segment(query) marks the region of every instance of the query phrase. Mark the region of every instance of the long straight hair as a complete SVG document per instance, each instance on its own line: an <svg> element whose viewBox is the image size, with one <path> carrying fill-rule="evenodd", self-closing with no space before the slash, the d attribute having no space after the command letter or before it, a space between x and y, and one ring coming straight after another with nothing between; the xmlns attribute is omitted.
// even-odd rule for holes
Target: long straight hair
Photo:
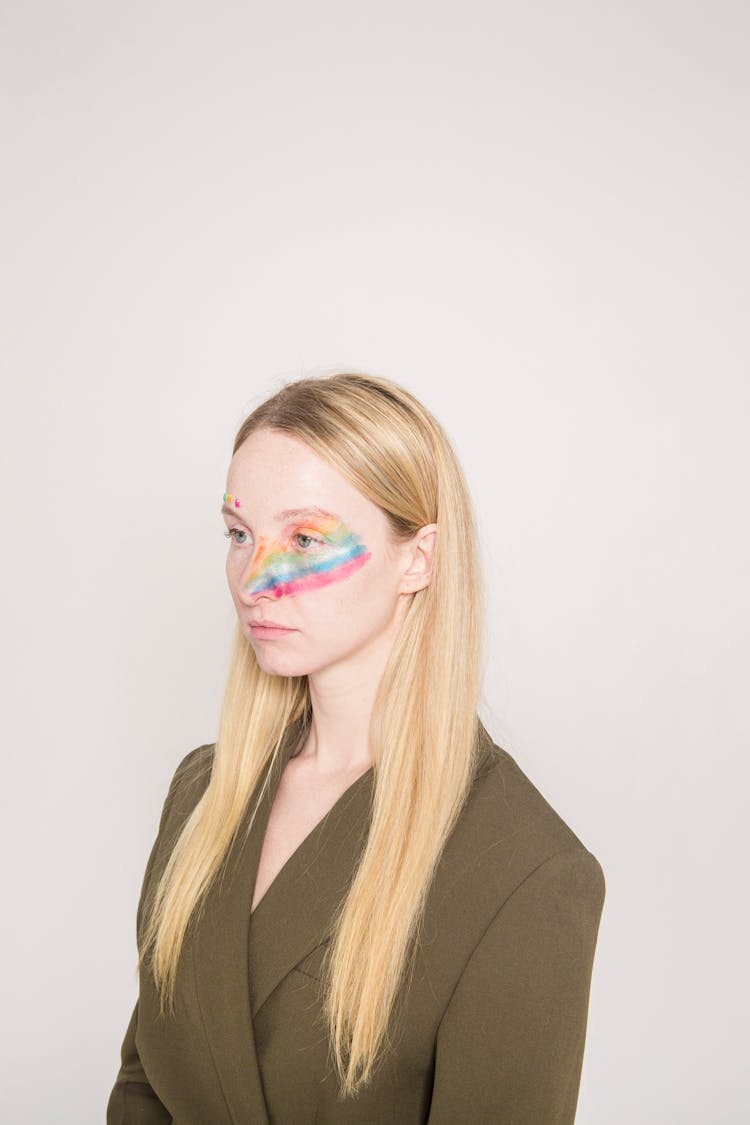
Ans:
<svg viewBox="0 0 750 1125"><path fill-rule="evenodd" d="M376 694L369 733L374 781L369 832L353 878L333 920L323 968L323 1008L329 1036L329 1060L335 1066L341 1098L353 1095L370 1080L384 1052L390 1048L392 1024L414 967L428 892L445 844L467 799L480 758L478 705L482 656L483 594L474 515L462 469L444 429L418 399L398 384L378 376L348 372L308 377L287 384L245 418L235 437L233 453L261 426L297 436L384 511L395 543L405 541L428 523L438 527L430 584L416 592L393 645ZM247 810L252 824L264 794L249 805L265 769L274 760L292 723L309 718L311 706L307 677L270 676L257 665L252 646L236 628L209 784L183 827L153 897L139 954L139 968L149 960L162 1008L173 1011L175 974L187 926L217 875Z"/></svg>

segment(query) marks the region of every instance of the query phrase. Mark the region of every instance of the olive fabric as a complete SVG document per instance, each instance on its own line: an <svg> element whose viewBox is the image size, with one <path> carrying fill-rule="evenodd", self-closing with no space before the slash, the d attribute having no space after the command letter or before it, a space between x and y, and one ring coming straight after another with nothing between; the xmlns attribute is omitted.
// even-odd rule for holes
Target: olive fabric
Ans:
<svg viewBox="0 0 750 1125"><path fill-rule="evenodd" d="M290 857L251 914L253 892L266 825L282 771L297 741L288 736L270 767L269 788L247 838L244 821L224 869L188 930L177 971L175 1016L160 1018L154 983L142 972L138 997L122 1046L122 1063L107 1105L107 1125L498 1125L570 1125L575 1119L586 1034L591 975L606 886L600 864L479 721L480 761L469 798L443 852L430 890L414 970L402 992L391 1050L377 1068L372 1083L353 1098L340 1100L322 1017L320 990L322 960L330 939L329 927L367 839L374 768L357 778ZM137 931L140 944L146 907L182 826L210 780L213 744L189 752L173 777L147 867L138 909Z"/></svg>

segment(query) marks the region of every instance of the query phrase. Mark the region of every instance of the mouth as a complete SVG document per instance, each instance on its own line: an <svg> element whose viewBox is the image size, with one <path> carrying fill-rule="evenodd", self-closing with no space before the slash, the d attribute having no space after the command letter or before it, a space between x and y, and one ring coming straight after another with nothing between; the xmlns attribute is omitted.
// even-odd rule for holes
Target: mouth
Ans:
<svg viewBox="0 0 750 1125"><path fill-rule="evenodd" d="M248 622L250 628L253 634L257 636L266 636L281 635L296 631L291 628L285 627L274 622L261 619L262 620L252 620Z"/></svg>

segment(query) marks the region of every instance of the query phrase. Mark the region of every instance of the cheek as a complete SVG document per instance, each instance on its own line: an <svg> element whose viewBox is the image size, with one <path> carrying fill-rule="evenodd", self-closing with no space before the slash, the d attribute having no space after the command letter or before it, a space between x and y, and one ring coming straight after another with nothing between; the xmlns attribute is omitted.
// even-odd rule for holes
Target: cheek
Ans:
<svg viewBox="0 0 750 1125"><path fill-rule="evenodd" d="M241 553L235 551L230 553L227 558L225 567L226 575L229 585L233 594L237 594L241 587L241 580L247 568L247 558L242 556Z"/></svg>
<svg viewBox="0 0 750 1125"><path fill-rule="evenodd" d="M311 613L319 611L339 633L356 631L364 624L387 619L394 609L395 598L392 578L383 565L382 560L371 557L357 569L339 577L325 585L299 592L297 596L302 607L309 608Z"/></svg>

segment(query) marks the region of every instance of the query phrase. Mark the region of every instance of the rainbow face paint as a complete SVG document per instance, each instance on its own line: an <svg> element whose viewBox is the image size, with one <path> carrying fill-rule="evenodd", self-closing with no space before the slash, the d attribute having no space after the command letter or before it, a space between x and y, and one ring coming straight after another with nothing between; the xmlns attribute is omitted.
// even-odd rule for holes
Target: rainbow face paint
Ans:
<svg viewBox="0 0 750 1125"><path fill-rule="evenodd" d="M260 537L253 559L252 572L243 587L252 594L269 593L276 598L295 595L320 588L345 579L358 570L370 559L371 553L355 533L342 522L334 519L316 518L307 523L295 525L278 538L270 540ZM309 538L314 541L307 547L299 547L298 538Z"/></svg>

